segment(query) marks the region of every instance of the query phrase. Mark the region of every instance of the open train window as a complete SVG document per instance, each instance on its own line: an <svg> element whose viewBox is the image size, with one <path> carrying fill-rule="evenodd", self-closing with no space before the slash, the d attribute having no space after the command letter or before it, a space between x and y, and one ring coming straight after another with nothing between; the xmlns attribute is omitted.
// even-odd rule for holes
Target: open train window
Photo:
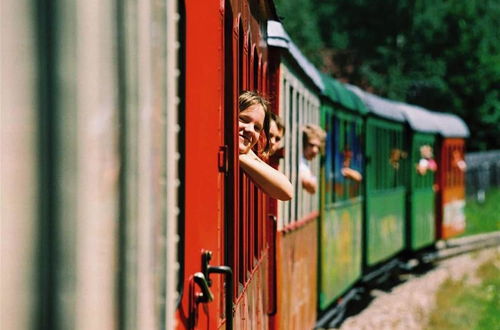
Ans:
<svg viewBox="0 0 500 330"><path fill-rule="evenodd" d="M231 172L227 181L230 186L226 190L228 194L227 202L230 207L226 208L232 211L226 220L226 237L229 242L226 246L227 263L232 267L236 282L234 294L236 298L240 296L258 264L266 247L265 226L267 199L263 193L239 167L235 167ZM236 27L237 34L231 35L232 45L226 52L226 57L230 57L230 61L233 65L233 70L226 79L233 82L230 93L226 90L226 101L226 106L234 110L235 114L227 124L233 126L231 132L233 136L225 136L229 140L233 140L237 134L238 114L238 97L243 90L251 90L264 94L262 89L265 85L263 79L266 67L256 45L252 43L251 34L245 32L241 20ZM260 140L253 151L258 154L261 150L265 141ZM237 160L237 143L227 143L235 148L234 156ZM239 163L235 161L235 165Z"/></svg>
<svg viewBox="0 0 500 330"><path fill-rule="evenodd" d="M334 188L333 201L338 202L358 197L361 193L361 183L345 176L342 171L345 167L362 174L363 163L361 129L361 124L357 122L351 117L343 115L339 115L334 117L333 123L334 131L333 133L335 137L332 150L334 161Z"/></svg>
<svg viewBox="0 0 500 330"><path fill-rule="evenodd" d="M419 136L414 137L415 145L413 148L413 155L412 159L414 160L413 164L408 164L412 167L408 170L411 170L410 174L414 177L414 188L419 189L427 189L432 188L434 183L435 171L429 170L424 173L419 173L418 168L419 164L423 158L422 152L423 152L422 148L429 147L432 153L435 153L434 146L434 140L428 137Z"/></svg>
<svg viewBox="0 0 500 330"><path fill-rule="evenodd" d="M457 165L455 160L453 159L455 154L456 154L458 158L463 159L463 155L464 151L463 145L459 144L454 141L450 141L445 145L444 156L442 162L442 166L444 166L445 176L446 179L445 182L446 187L455 187L463 185L465 178L464 171L460 169Z"/></svg>
<svg viewBox="0 0 500 330"><path fill-rule="evenodd" d="M386 190L398 188L403 186L405 153L403 149L403 143L402 130L388 123L382 122L374 124L370 131L376 142L374 146L373 163L374 182L374 190Z"/></svg>
<svg viewBox="0 0 500 330"><path fill-rule="evenodd" d="M334 202L334 174L335 176L334 170L335 140L334 136L335 132L334 128L333 128L335 124L332 115L328 112L325 111L324 116L325 116L324 120L326 135L325 145L324 166L324 188L322 193L324 194L326 205Z"/></svg>
<svg viewBox="0 0 500 330"><path fill-rule="evenodd" d="M280 168L290 180L294 188L294 197L291 201L283 202L279 201L279 216L278 229L280 230L304 218L318 208L319 195L319 191L314 194L310 194L303 189L300 180L299 167L303 156L302 133L302 127L308 123L319 125L319 101L315 95L309 90L302 80L290 71L287 66L281 65L281 79L280 83L282 92L280 108L283 121L286 127L286 133L284 137L284 157L280 162ZM312 172L318 179L318 191L319 189L320 167L319 165L320 157L316 157L309 165Z"/></svg>

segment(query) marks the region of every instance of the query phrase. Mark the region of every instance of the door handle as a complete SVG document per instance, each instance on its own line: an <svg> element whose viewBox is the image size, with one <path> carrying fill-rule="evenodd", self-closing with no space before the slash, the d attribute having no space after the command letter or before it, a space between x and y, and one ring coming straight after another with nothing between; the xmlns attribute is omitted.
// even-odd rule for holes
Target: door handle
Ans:
<svg viewBox="0 0 500 330"><path fill-rule="evenodd" d="M202 272L198 272L193 275L194 282L200 287L201 291L196 297L196 302L199 303L205 303L210 302L214 300L214 298L213 294L210 289L207 281L205 276Z"/></svg>

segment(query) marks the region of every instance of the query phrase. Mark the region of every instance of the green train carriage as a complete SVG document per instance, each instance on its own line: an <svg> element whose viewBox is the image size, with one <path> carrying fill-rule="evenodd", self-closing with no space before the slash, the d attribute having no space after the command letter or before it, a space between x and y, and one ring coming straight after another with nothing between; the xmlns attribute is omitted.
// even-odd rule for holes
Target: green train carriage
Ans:
<svg viewBox="0 0 500 330"><path fill-rule="evenodd" d="M390 269L398 265L398 260L393 258L405 249L406 241L405 232L406 202L405 170L404 171L407 152L404 150L405 142L405 119L404 115L394 102L379 97L361 90L353 85L347 87L359 96L369 111L365 123L366 127L365 166L366 179L365 202L365 219L363 255L364 281L369 281L385 273Z"/></svg>
<svg viewBox="0 0 500 330"><path fill-rule="evenodd" d="M350 289L360 279L362 272L362 234L363 226L362 222L363 206L363 181L354 180L343 175L342 170L345 165L362 175L364 163L363 154L363 116L368 112L359 98L342 84L323 74L323 82L325 87L322 105L322 124L327 134L321 177L321 212L319 244L320 248L319 279L319 311L323 312Z"/></svg>
<svg viewBox="0 0 500 330"><path fill-rule="evenodd" d="M434 159L434 152L439 130L433 119L433 114L422 108L415 106L401 103L398 106L404 115L408 123L406 135L407 146L405 148L408 152L408 160L406 163L406 173L405 177L407 190L406 202L407 216L406 236L407 248L410 251L415 251L432 245L435 240L435 201L436 197L435 180L435 174L437 170L437 164Z"/></svg>

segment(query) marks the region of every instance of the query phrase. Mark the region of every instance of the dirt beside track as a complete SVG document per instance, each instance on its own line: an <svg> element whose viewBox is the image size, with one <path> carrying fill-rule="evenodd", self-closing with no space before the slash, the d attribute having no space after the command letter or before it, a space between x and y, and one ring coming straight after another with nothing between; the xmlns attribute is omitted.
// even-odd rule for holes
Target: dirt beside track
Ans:
<svg viewBox="0 0 500 330"><path fill-rule="evenodd" d="M500 246L476 252L470 253L440 262L434 269L420 276L411 275L407 281L388 292L374 289L371 293L375 298L366 309L359 314L349 318L341 325L340 330L361 330L365 329L384 330L402 329L409 330L415 330L426 329L430 315L435 307L436 294L440 286L448 279L456 281L466 278L466 283L474 284L480 281L475 274L478 267L500 253Z"/></svg>

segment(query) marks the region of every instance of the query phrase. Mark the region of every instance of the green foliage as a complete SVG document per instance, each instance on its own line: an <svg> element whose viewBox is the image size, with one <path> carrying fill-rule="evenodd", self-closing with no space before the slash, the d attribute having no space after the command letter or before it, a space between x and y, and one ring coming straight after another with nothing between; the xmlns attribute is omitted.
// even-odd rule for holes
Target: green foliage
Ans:
<svg viewBox="0 0 500 330"><path fill-rule="evenodd" d="M432 110L455 113L465 119L471 131L471 138L468 144L470 150L496 149L500 147L500 15L500 0L475 0L459 1L437 0L322 0L312 3L312 0L281 0L276 3L279 14L285 17L283 24L296 43L318 64L318 54L322 54L323 68L337 77L363 87L368 88L383 96L423 106Z"/></svg>
<svg viewBox="0 0 500 330"><path fill-rule="evenodd" d="M321 58L318 52L319 49L323 48L323 44L318 27L318 22L313 10L313 0L279 0L275 1L278 13L283 24L295 43L300 46L302 51L314 64L319 66L321 63Z"/></svg>
<svg viewBox="0 0 500 330"><path fill-rule="evenodd" d="M491 189L486 192L486 198L484 203L479 203L473 199L468 199L465 209L466 219L466 232L462 235L472 235L485 232L500 231L500 189L496 188L497 189Z"/></svg>

